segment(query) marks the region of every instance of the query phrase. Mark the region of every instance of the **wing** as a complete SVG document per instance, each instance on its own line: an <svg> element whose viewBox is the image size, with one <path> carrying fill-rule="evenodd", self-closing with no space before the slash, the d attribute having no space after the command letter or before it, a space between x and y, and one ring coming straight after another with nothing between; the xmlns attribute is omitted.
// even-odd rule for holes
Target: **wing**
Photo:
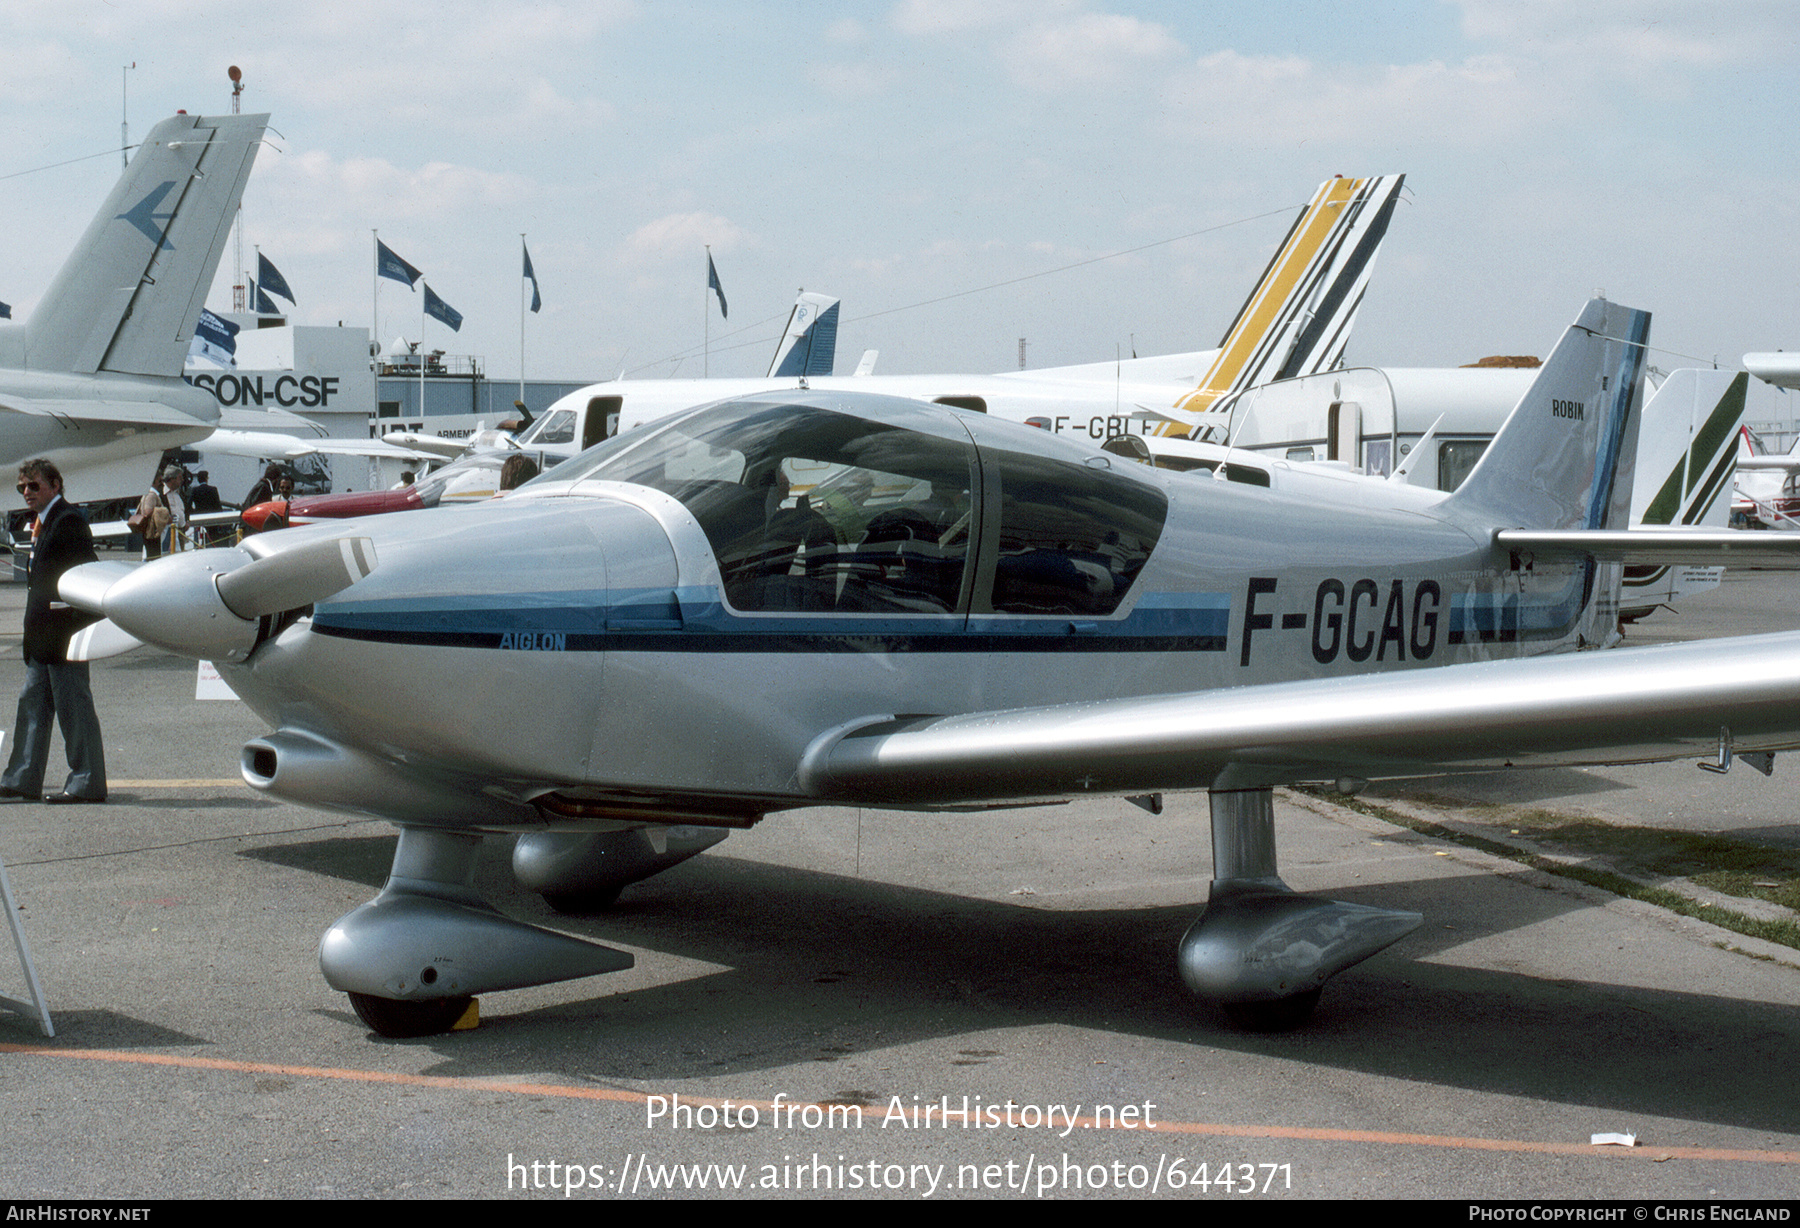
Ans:
<svg viewBox="0 0 1800 1228"><path fill-rule="evenodd" d="M1141 794L1167 790L1253 788L1302 780L1393 777L1500 768L1656 761L1715 751L1770 752L1800 747L1800 632L1452 666L1352 678L1316 680L946 717L873 717L829 731L810 746L799 767L800 785L815 797L870 805L941 806L1049 800L1089 794Z"/></svg>
<svg viewBox="0 0 1800 1228"><path fill-rule="evenodd" d="M297 436L273 432L221 429L208 436L200 446L207 451L258 459L277 458L292 459L311 454L347 455L410 461L427 461L441 459L438 455L377 440L337 439L325 437Z"/></svg>

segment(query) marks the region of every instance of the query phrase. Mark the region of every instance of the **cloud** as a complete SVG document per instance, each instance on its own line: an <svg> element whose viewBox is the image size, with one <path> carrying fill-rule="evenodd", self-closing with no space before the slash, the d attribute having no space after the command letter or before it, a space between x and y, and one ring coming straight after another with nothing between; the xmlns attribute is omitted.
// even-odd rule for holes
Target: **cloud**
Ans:
<svg viewBox="0 0 1800 1228"><path fill-rule="evenodd" d="M1256 56L1223 50L1201 57L1191 69L1172 79L1170 94L1174 126L1190 135L1203 135L1226 143L1265 146L1301 142L1445 143L1462 146L1475 141L1502 139L1531 131L1536 125L1566 117L1566 99L1536 71L1527 71L1516 61L1500 55L1475 56L1453 64L1440 60L1398 65L1321 64L1298 56Z"/></svg>
<svg viewBox="0 0 1800 1228"><path fill-rule="evenodd" d="M1186 53L1183 45L1162 25L1123 15L1082 13L1067 21L1032 24L1018 33L1001 53L1015 82L1040 89L1053 89L1110 84L1135 77L1148 68Z"/></svg>
<svg viewBox="0 0 1800 1228"><path fill-rule="evenodd" d="M904 34L914 36L958 35L981 29L1016 27L1040 18L1047 12L1067 12L1075 7L1074 0L903 0L894 10L890 19L894 28Z"/></svg>
<svg viewBox="0 0 1800 1228"><path fill-rule="evenodd" d="M894 70L868 63L852 64L817 65L808 68L808 79L826 93L841 99L853 99L871 96L885 92L897 78Z"/></svg>
<svg viewBox="0 0 1800 1228"><path fill-rule="evenodd" d="M826 41L842 45L860 45L867 42L871 36L862 24L851 18L841 18L827 27L825 34Z"/></svg>
<svg viewBox="0 0 1800 1228"><path fill-rule="evenodd" d="M1579 59L1591 62L1594 71L1629 75L1660 68L1705 68L1765 61L1792 55L1794 48L1794 11L1791 4L1751 0L1697 6L1685 0L1588 0L1575 6L1560 0L1449 0L1462 11L1462 29L1468 39L1504 42L1517 52L1556 60Z"/></svg>
<svg viewBox="0 0 1800 1228"><path fill-rule="evenodd" d="M659 262L673 258L691 258L709 243L716 253L727 251L745 242L749 236L733 222L716 214L694 211L666 215L639 226L622 244L622 257L629 262L639 264Z"/></svg>

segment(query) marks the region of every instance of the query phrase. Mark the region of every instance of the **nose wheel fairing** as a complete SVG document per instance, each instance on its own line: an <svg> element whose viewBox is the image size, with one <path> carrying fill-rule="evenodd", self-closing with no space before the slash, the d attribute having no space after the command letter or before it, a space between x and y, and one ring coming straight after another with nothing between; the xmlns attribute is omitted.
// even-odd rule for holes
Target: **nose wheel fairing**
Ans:
<svg viewBox="0 0 1800 1228"><path fill-rule="evenodd" d="M1317 1003L1321 988L1329 978L1392 944L1422 923L1421 913L1370 907L1293 892L1277 875L1271 790L1212 791L1210 798L1215 872L1206 909L1185 933L1178 946L1178 967L1184 983L1198 997L1220 1006L1235 1025L1253 1030L1282 1030L1302 1023Z"/></svg>

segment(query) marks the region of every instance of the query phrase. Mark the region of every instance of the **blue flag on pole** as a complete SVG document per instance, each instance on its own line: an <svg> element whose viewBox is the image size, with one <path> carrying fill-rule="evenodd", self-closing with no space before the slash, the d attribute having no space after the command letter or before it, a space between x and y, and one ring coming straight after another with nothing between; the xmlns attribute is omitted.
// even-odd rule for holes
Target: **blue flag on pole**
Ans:
<svg viewBox="0 0 1800 1228"><path fill-rule="evenodd" d="M296 300L284 277L266 256L258 252L259 268L257 282L263 292L281 297L290 303L297 305Z"/></svg>
<svg viewBox="0 0 1800 1228"><path fill-rule="evenodd" d="M424 310L426 314L438 320L455 331L459 331L463 319L462 315L447 304L426 283L424 289Z"/></svg>
<svg viewBox="0 0 1800 1228"><path fill-rule="evenodd" d="M264 291L264 287L253 281L251 285L253 310L260 314L266 314L277 315L281 314L280 308Z"/></svg>
<svg viewBox="0 0 1800 1228"><path fill-rule="evenodd" d="M415 286L422 275L420 271L398 256L382 242L377 239L377 272L379 276L403 282L411 288Z"/></svg>
<svg viewBox="0 0 1800 1228"><path fill-rule="evenodd" d="M10 304L0 303L0 319L12 319Z"/></svg>
<svg viewBox="0 0 1800 1228"><path fill-rule="evenodd" d="M533 313L539 313L541 306L541 299L539 286L528 250L522 239L523 264L522 276L530 281L532 285L532 298L530 309Z"/></svg>
<svg viewBox="0 0 1800 1228"><path fill-rule="evenodd" d="M190 355L204 357L219 366L228 368L234 365L235 339L240 329L239 325L216 315L209 310L203 309L196 324L190 347Z"/></svg>
<svg viewBox="0 0 1800 1228"><path fill-rule="evenodd" d="M728 318L728 311L725 296L714 264L709 251L708 256L708 288L716 293L720 304L722 318Z"/></svg>

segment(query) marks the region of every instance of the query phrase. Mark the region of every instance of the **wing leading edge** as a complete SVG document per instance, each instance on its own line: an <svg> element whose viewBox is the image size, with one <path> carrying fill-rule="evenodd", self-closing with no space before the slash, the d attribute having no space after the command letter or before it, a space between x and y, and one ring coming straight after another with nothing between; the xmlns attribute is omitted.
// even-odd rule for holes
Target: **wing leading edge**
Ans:
<svg viewBox="0 0 1800 1228"><path fill-rule="evenodd" d="M798 767L801 786L816 797L871 805L944 806L1190 789L1240 789L1340 777L1379 778L1503 768L1659 761L1727 747L1742 753L1800 749L1800 632L1631 649L1467 664L1390 674L1304 681L946 717L873 717L821 735Z"/></svg>

